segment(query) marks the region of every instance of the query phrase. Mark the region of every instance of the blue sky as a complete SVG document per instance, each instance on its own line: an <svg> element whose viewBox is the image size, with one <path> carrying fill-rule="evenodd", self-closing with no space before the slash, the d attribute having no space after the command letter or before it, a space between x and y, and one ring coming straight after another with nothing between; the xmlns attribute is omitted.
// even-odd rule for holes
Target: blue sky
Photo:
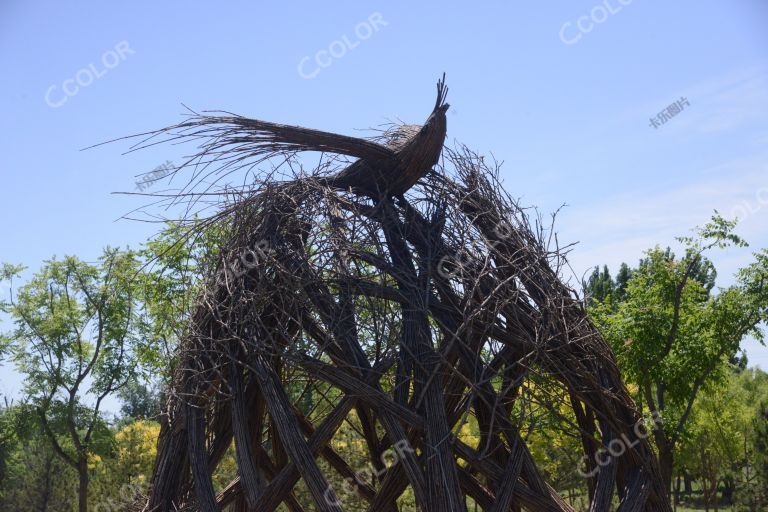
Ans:
<svg viewBox="0 0 768 512"><path fill-rule="evenodd" d="M768 245L768 3L762 1L561 0L548 2L516 1L475 3L351 2L314 3L198 2L2 2L0 10L0 110L6 127L1 139L0 261L24 263L34 269L53 254L74 254L93 260L104 245L137 245L156 230L151 224L117 220L144 200L111 192L134 191L136 176L184 154L183 148L168 146L122 156L126 144L79 150L95 143L177 122L184 107L231 110L243 115L351 134L396 118L421 123L433 105L435 80L445 71L450 89L449 137L504 161L503 176L509 193L547 213L566 203L557 223L561 243L580 242L570 256L578 276L596 264L635 263L649 246L673 244L674 237L707 220L714 209L744 217L739 229L752 248L710 254L720 271L719 285L729 285L733 272L750 261L750 252ZM654 129L649 119L683 97L687 103L681 113ZM768 369L768 350L748 342L750 362ZM18 377L0 368L0 394L18 390Z"/></svg>

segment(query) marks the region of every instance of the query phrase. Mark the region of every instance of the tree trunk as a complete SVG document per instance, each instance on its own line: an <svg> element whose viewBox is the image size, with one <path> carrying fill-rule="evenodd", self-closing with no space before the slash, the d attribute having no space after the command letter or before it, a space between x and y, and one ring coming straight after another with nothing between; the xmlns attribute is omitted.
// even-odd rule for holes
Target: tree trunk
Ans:
<svg viewBox="0 0 768 512"><path fill-rule="evenodd" d="M733 505L733 496L735 489L735 483L733 477L724 477L723 481L722 500L724 504L729 505Z"/></svg>
<svg viewBox="0 0 768 512"><path fill-rule="evenodd" d="M87 498L88 492L89 479L87 462L87 458L83 457L78 462L78 474L79 478L78 499L78 512L87 512L88 508Z"/></svg>
<svg viewBox="0 0 768 512"><path fill-rule="evenodd" d="M51 453L45 456L43 483L41 493L40 508L38 509L42 512L47 512L50 499L52 492L52 475L53 459L56 455Z"/></svg>
<svg viewBox="0 0 768 512"><path fill-rule="evenodd" d="M679 473L678 473L675 480L674 495L674 510L676 511L680 501L681 476Z"/></svg>
<svg viewBox="0 0 768 512"><path fill-rule="evenodd" d="M659 452L659 466L661 479L664 486L669 496L671 493L673 473L674 453L673 455L674 446L662 430L655 435Z"/></svg>
<svg viewBox="0 0 768 512"><path fill-rule="evenodd" d="M718 481L716 478L713 483L711 498L715 512L719 512L718 488Z"/></svg>
<svg viewBox="0 0 768 512"><path fill-rule="evenodd" d="M688 499L690 499L692 494L692 480L689 474L687 472L683 474L684 486L684 492Z"/></svg>

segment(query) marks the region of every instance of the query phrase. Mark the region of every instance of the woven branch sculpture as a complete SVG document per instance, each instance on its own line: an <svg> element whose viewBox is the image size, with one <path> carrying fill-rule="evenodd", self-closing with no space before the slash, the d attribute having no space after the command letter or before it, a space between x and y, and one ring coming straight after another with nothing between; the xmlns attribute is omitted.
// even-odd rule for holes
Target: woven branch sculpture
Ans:
<svg viewBox="0 0 768 512"><path fill-rule="evenodd" d="M226 115L194 115L190 121L149 134L175 140L203 140L199 153L182 167L194 167L197 180L282 159L274 169L289 172L290 180L264 177L244 190L220 189L218 212L203 224L226 226L228 236L184 335L161 432L149 495L139 510L325 511L358 510L402 511L401 497L408 492L419 511L466 511L468 502L485 511L569 511L574 509L544 479L521 434L531 410L524 403L531 379L560 391L545 407L555 410L564 401L572 412L571 435L580 438L587 463L590 510L606 511L617 503L621 512L671 510L640 418L622 382L611 349L589 321L579 300L558 276L565 257L559 248L550 249L551 236L501 190L497 167L463 147L443 149L446 126L445 85L440 80L435 108L424 126L395 126L371 141ZM376 475L366 480L355 475L360 467L332 442L343 425L353 425ZM238 476L217 493L211 477L229 450L234 450ZM319 164L307 174L295 156L300 151L323 151ZM624 454L595 463L597 452L617 439L624 443ZM473 447L456 434L469 420L478 427L481 441ZM352 496L333 486L331 475L356 480ZM338 155L354 156L355 162L342 162ZM395 449L393 460L381 457Z"/></svg>

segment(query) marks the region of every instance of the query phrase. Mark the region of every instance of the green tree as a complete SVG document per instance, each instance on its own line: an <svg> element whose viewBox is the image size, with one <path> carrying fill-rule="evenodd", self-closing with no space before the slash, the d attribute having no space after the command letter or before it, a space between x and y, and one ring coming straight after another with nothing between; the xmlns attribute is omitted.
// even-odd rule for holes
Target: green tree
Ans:
<svg viewBox="0 0 768 512"><path fill-rule="evenodd" d="M692 410L687 431L680 443L676 458L676 468L678 472L690 475L701 481L706 507L718 505L716 490L722 488L721 502L745 505L748 510L762 510L765 504L760 495L766 488L766 483L757 470L759 463L759 437L761 425L758 418L760 402L768 398L768 374L756 368L746 370L735 368L728 372L727 380L710 386L699 394Z"/></svg>
<svg viewBox="0 0 768 512"><path fill-rule="evenodd" d="M121 413L124 420L137 420L156 419L161 412L163 404L164 396L158 385L149 386L136 382L130 382L116 393L122 402L121 409Z"/></svg>
<svg viewBox="0 0 768 512"><path fill-rule="evenodd" d="M0 474L0 510L10 510L20 512L41 512L71 510L74 504L71 490L77 485L76 472L57 456L46 439L28 404L6 402L0 410L0 439L2 443L2 470Z"/></svg>
<svg viewBox="0 0 768 512"><path fill-rule="evenodd" d="M91 462L93 477L93 491L89 501L96 512L103 510L122 510L134 502L138 494L146 494L156 453L156 446L160 428L158 423L146 420L138 420L125 423L115 431L113 448L107 457L94 456Z"/></svg>
<svg viewBox="0 0 768 512"><path fill-rule="evenodd" d="M202 290L202 284L216 266L221 240L226 236L219 225L205 225L199 222L188 224L170 223L155 237L144 245L138 254L145 263L137 282L140 298L143 305L144 320L141 324L142 334L146 341L147 350L144 356L145 362L153 368L158 386L162 389L169 379L173 371L178 342L183 337L191 311Z"/></svg>
<svg viewBox="0 0 768 512"><path fill-rule="evenodd" d="M614 293L615 286L609 272L608 267L604 265L602 271L596 266L584 286L588 304L602 303Z"/></svg>
<svg viewBox="0 0 768 512"><path fill-rule="evenodd" d="M700 480L706 508L716 505L718 485L723 482L728 491L728 495L732 494L737 469L743 465L743 454L742 447L746 441L751 417L744 390L735 383L733 377L723 384L714 386L699 395L690 415L687 432L680 442L677 467L685 469L686 473L694 475Z"/></svg>
<svg viewBox="0 0 768 512"><path fill-rule="evenodd" d="M628 283L632 276L633 271L631 269L626 263L622 263L617 274L614 286L615 290L616 298L618 301L622 301L626 299L626 290Z"/></svg>
<svg viewBox="0 0 768 512"><path fill-rule="evenodd" d="M754 465L750 468L751 472L746 475L748 486L748 495L745 501L749 507L750 511L755 511L768 506L768 396L761 401L753 419L754 437Z"/></svg>
<svg viewBox="0 0 768 512"><path fill-rule="evenodd" d="M653 434L659 453L659 463L665 484L670 488L673 470L675 449L684 433L695 400L701 390L725 375L729 360L739 351L742 340L749 334L762 341L761 322L765 321L768 302L768 250L757 254L755 262L738 273L735 284L714 294L710 294L714 281L714 268L703 256L710 249L747 245L732 231L736 224L716 214L706 226L697 230L695 237L678 238L685 248L685 255L679 259L669 250L651 249L626 284L626 298L620 302L609 300L590 308L593 319L613 346L627 379L638 385L643 405L664 420L653 428Z"/></svg>
<svg viewBox="0 0 768 512"><path fill-rule="evenodd" d="M46 261L40 270L24 285L16 291L11 288L10 301L3 304L3 310L13 318L16 328L6 335L11 356L17 368L25 376L25 394L45 437L58 457L77 472L79 511L86 512L89 481L89 458L92 454L108 452L111 446L112 436L100 412L104 399L119 390L137 377L142 353L147 348L139 335L140 309L136 294L136 276L141 266L135 252L106 249L96 264L90 264L73 257ZM3 278L12 279L21 269L5 265Z"/></svg>

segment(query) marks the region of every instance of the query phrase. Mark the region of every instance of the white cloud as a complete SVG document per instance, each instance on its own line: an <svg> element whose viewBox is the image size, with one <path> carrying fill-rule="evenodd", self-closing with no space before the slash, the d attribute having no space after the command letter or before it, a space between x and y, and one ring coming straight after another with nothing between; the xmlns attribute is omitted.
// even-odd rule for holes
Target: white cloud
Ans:
<svg viewBox="0 0 768 512"><path fill-rule="evenodd" d="M768 223L768 166L755 159L727 163L716 168L715 176L698 183L681 186L675 189L653 190L649 188L620 194L599 203L581 204L575 201L562 214L558 227L561 240L577 240L581 243L571 253L571 264L578 275L597 264L605 263L615 268L620 262L636 263L643 251L657 244L676 246L675 237L688 234L690 229L707 222L716 208L725 217L736 215L741 218L736 231L756 248L768 246L768 237L764 226ZM747 264L751 260L750 251L729 250L710 254L711 259L721 268L721 276L728 275L739 266ZM713 175L711 170L701 171L701 175Z"/></svg>
<svg viewBox="0 0 768 512"><path fill-rule="evenodd" d="M686 120L686 124L699 131L707 133L725 131L750 122L764 120L765 116L768 111L768 78L761 69L755 68L737 73L721 80L702 84L685 93L693 97L700 98L701 108L699 112Z"/></svg>
<svg viewBox="0 0 768 512"><path fill-rule="evenodd" d="M664 133L674 133L680 136L689 137L693 135L711 134L729 131L754 122L762 122L768 114L768 73L761 65L735 70L728 74L680 88L672 87L661 95L646 99L641 103L618 113L606 122L612 126L621 126L632 125L642 120L644 126L648 124L648 120L682 97L686 98L690 105L685 106L684 110L663 126ZM760 140L767 136L764 130L754 141L757 146Z"/></svg>

